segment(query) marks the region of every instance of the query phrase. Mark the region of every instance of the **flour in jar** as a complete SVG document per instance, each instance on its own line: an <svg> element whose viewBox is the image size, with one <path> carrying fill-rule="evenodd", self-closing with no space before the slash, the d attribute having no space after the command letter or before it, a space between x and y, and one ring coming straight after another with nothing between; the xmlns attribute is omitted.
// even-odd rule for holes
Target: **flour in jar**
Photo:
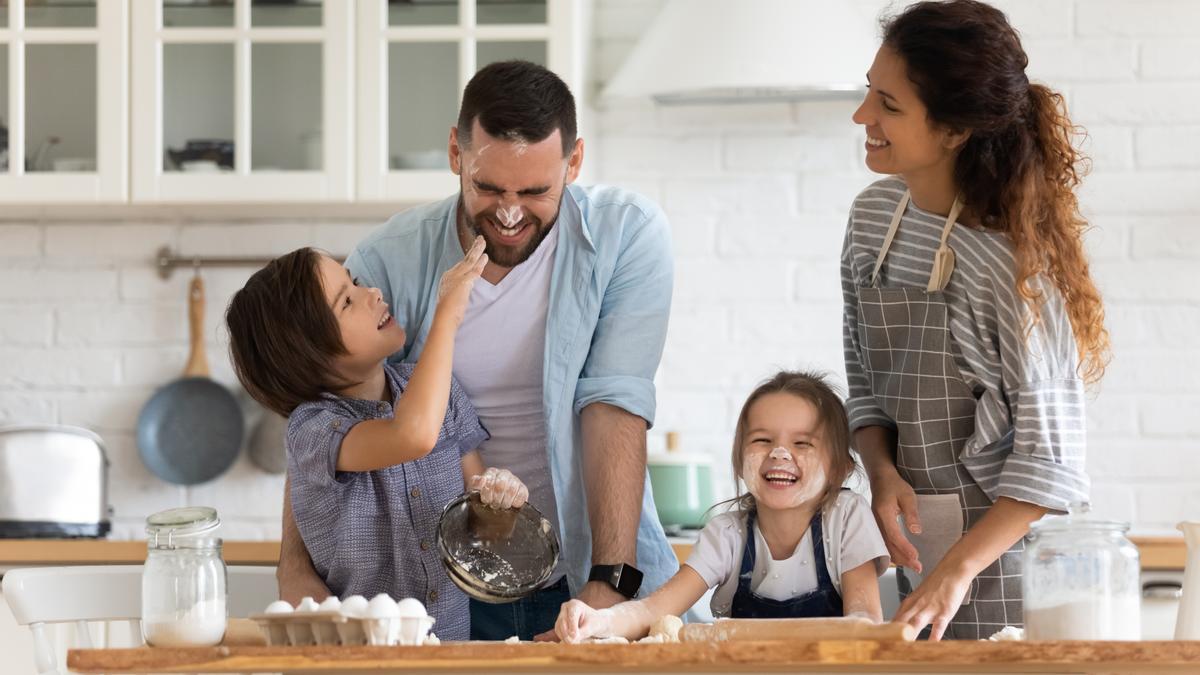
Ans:
<svg viewBox="0 0 1200 675"><path fill-rule="evenodd" d="M1081 598L1074 595L1069 598L1050 598L1026 599L1024 611L1026 640L1139 640L1141 636L1140 617L1140 598L1135 595L1112 597Z"/></svg>
<svg viewBox="0 0 1200 675"><path fill-rule="evenodd" d="M226 608L224 600L209 600L196 603L186 611L173 615L157 615L143 618L143 632L146 642L152 646L163 647L211 646L220 643L226 630Z"/></svg>

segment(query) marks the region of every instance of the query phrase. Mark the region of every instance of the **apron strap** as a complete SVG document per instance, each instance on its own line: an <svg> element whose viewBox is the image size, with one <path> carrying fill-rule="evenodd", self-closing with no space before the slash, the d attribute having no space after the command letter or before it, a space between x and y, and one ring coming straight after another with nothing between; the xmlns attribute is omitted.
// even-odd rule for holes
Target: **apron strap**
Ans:
<svg viewBox="0 0 1200 675"><path fill-rule="evenodd" d="M941 235L939 248L935 254L932 270L926 288L927 292L941 291L945 289L948 284L955 265L955 255L953 251L948 245L948 237L963 207L960 197L956 196Z"/></svg>
<svg viewBox="0 0 1200 675"><path fill-rule="evenodd" d="M894 213L882 246L878 254L871 277L871 286L877 285L878 274L889 250L911 197L910 192L906 190Z"/></svg>
<svg viewBox="0 0 1200 675"><path fill-rule="evenodd" d="M955 254L948 244L948 237L963 207L960 197L956 196L942 231L938 250L935 254L933 267L926 288L927 292L931 292L945 290L955 266ZM870 280L872 288L877 285L879 272L893 242L904 214L911 199L911 192L906 190L893 215L883 243L877 257Z"/></svg>

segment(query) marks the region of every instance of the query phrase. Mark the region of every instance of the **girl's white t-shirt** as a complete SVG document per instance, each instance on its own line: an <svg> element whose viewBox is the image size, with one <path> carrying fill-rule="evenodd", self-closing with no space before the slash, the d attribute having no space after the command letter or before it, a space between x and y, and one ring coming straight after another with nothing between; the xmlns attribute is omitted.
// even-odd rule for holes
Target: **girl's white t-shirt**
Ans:
<svg viewBox="0 0 1200 675"><path fill-rule="evenodd" d="M874 560L877 575L882 575L891 562L884 541L868 504L862 495L843 489L833 507L822 511L822 528L824 536L825 564L836 589L841 594L841 574ZM728 617L737 587L746 534L746 512L735 511L715 515L703 529L686 563L696 571L710 588L717 587L711 602L712 614L717 617ZM817 589L817 577L814 565L811 527L807 530L791 556L783 560L774 560L761 533L755 526L756 552L751 588L759 596L783 601Z"/></svg>

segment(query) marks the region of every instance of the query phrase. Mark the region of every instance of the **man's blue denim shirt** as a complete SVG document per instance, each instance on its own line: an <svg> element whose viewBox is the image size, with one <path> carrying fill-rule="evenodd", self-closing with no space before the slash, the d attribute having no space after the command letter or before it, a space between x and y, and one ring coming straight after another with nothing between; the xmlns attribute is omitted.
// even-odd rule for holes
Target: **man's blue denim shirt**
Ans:
<svg viewBox="0 0 1200 675"><path fill-rule="evenodd" d="M571 184L564 193L557 223L559 241L552 276L546 329L543 394L547 428L547 445L560 521L559 528L569 585L575 595L586 581L591 561L591 542L582 469L582 441L579 412L589 404L601 402L625 409L653 424L655 409L654 376L661 358L667 330L673 282L673 264L669 225L658 205L635 193L608 186L579 187ZM392 361L414 362L421 352L433 318L441 275L464 256L456 231L457 195L400 213L362 240L345 264L365 284L379 288L407 334L404 349L391 357ZM647 475L638 534L638 567L645 573L641 597L662 585L679 568L657 516Z"/></svg>

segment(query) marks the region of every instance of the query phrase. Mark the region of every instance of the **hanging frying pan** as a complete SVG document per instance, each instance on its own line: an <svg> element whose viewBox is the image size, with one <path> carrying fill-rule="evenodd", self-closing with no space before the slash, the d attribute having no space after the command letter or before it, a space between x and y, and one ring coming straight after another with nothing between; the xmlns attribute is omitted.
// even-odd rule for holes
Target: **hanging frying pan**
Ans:
<svg viewBox="0 0 1200 675"><path fill-rule="evenodd" d="M203 315L204 311L204 286L198 272L190 284L188 309L190 334L190 355L182 377L158 389L141 411L137 425L137 444L142 461L154 474L171 483L189 485L206 482L225 472L236 461L243 438L243 421L241 409L230 391L210 378L204 343Z"/></svg>

